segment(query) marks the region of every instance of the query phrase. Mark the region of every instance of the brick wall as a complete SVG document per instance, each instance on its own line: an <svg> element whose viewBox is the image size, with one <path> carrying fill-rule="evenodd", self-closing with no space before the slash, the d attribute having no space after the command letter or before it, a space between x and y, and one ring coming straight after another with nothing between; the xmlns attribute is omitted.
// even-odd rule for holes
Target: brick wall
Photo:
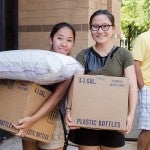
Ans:
<svg viewBox="0 0 150 150"><path fill-rule="evenodd" d="M115 22L116 30L113 40L113 41L115 44L119 44L120 42L120 34L121 30L120 26L121 24L120 23L121 9L121 0L114 0L116 1L112 0L106 0L108 1L107 6L109 11L113 14L115 18Z"/></svg>
<svg viewBox="0 0 150 150"><path fill-rule="evenodd" d="M107 9L109 10L115 15L117 24L116 37L119 37L120 33L119 23L120 21L120 4L121 4L120 0L80 0L39 0L20 0L19 3L19 49L50 49L49 44L49 36L51 29L53 25L59 22L64 21L71 23L75 28L77 32L76 42L75 43L74 50L72 51L72 55L75 56L79 51L92 45L93 45L93 41L91 38L88 25L89 19L92 13L98 9ZM114 37L113 41L118 44L119 44L119 39Z"/></svg>

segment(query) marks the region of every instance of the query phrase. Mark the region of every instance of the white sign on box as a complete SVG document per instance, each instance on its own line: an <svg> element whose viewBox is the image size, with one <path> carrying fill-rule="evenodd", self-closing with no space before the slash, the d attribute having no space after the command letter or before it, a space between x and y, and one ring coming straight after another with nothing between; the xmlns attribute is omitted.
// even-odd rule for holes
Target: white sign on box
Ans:
<svg viewBox="0 0 150 150"><path fill-rule="evenodd" d="M0 79L6 79L21 80L34 82L43 85L56 83L65 80L69 79L71 76L79 73L80 74L84 73L84 69L83 68L73 57L46 50L34 49L28 49L24 50L12 50L0 52Z"/></svg>

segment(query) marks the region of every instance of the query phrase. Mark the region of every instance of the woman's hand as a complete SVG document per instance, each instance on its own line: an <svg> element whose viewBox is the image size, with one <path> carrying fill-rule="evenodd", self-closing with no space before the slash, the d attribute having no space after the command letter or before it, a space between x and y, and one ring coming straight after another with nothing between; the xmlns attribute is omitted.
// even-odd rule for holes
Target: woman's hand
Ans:
<svg viewBox="0 0 150 150"><path fill-rule="evenodd" d="M129 133L132 129L133 121L134 117L130 116L128 116L126 122L126 130L124 131L123 132L124 135L130 134Z"/></svg>
<svg viewBox="0 0 150 150"><path fill-rule="evenodd" d="M35 122L33 118L34 117L27 117L29 116L25 117L24 118L19 120L18 123L19 124L13 124L14 128L18 130L20 131L15 135L22 137L24 137L25 133L32 127Z"/></svg>
<svg viewBox="0 0 150 150"><path fill-rule="evenodd" d="M65 120L67 125L70 129L79 129L81 127L79 127L75 124L72 122L71 116L70 109L67 109L66 112Z"/></svg>

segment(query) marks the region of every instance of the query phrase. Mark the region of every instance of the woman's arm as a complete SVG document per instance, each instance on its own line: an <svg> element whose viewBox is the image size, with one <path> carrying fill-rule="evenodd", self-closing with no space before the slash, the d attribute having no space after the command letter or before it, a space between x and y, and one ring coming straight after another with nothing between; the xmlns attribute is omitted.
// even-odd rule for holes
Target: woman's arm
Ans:
<svg viewBox="0 0 150 150"><path fill-rule="evenodd" d="M136 110L137 103L138 99L138 94L137 81L135 71L134 65L132 65L128 67L125 70L125 78L126 76L129 80L129 92L128 105L128 109L127 124L127 128L125 132L124 133L124 134L128 134L131 131L134 118Z"/></svg>
<svg viewBox="0 0 150 150"><path fill-rule="evenodd" d="M71 92L73 87L71 85L68 91L68 95L66 108L66 112L65 119L67 126L71 129L77 129L81 127L79 127L75 124L72 122L71 115L72 103L72 99L70 97L72 96L69 94L73 94Z"/></svg>
<svg viewBox="0 0 150 150"><path fill-rule="evenodd" d="M62 99L64 95L68 88L71 81L71 79L70 79L66 81L64 81L62 82L58 84L58 85L53 93L41 107L35 114L31 116L27 116L20 120L19 119L18 125L14 125L15 128L19 130L19 133L16 135L23 136L24 136L24 133L30 129L35 122L36 122L47 113L53 110L53 109Z"/></svg>
<svg viewBox="0 0 150 150"><path fill-rule="evenodd" d="M134 61L135 70L137 77L138 88L141 89L142 89L142 88L144 85L143 77L142 74L140 66L141 66L141 62L139 61Z"/></svg>

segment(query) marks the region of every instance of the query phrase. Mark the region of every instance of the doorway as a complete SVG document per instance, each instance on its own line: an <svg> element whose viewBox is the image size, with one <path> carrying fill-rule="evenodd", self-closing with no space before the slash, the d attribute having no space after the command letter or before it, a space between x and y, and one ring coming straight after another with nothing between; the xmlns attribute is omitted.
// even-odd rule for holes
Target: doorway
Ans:
<svg viewBox="0 0 150 150"><path fill-rule="evenodd" d="M18 49L18 0L1 0L0 3L0 35L1 33L0 40L0 51L10 50L17 49Z"/></svg>

